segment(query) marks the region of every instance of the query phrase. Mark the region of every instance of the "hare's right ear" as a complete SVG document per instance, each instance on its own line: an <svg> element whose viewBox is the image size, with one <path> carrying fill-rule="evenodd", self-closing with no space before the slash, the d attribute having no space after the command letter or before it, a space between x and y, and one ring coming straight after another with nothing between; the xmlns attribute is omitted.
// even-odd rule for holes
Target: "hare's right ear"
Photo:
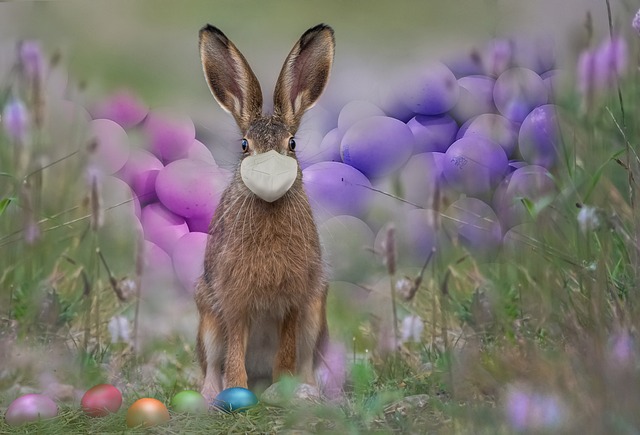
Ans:
<svg viewBox="0 0 640 435"><path fill-rule="evenodd" d="M243 134L246 132L252 120L261 115L262 109L262 93L258 80L244 57L232 42L218 29L211 25L206 25L199 31L199 43L202 66L210 89L213 95L222 108L233 115Z"/></svg>

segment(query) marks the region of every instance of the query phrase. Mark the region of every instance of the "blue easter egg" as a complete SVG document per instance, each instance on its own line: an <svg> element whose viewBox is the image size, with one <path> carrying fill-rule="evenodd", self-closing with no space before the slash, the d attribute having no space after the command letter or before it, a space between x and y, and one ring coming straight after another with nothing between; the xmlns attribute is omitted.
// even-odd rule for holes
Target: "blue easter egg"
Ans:
<svg viewBox="0 0 640 435"><path fill-rule="evenodd" d="M252 407L258 404L258 400L255 394L249 390L241 387L233 387L224 390L217 395L213 404L217 407L228 412L243 412Z"/></svg>

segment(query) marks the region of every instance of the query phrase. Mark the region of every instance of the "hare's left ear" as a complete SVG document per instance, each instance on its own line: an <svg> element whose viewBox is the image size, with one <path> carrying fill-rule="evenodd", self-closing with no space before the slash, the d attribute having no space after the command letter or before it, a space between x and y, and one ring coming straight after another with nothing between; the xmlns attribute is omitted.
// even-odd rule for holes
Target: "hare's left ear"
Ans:
<svg viewBox="0 0 640 435"><path fill-rule="evenodd" d="M274 114L280 117L293 131L297 130L303 113L313 106L322 93L328 80L334 56L335 43L333 29L327 25L321 24L306 31L294 46L285 61L276 84L274 95Z"/></svg>

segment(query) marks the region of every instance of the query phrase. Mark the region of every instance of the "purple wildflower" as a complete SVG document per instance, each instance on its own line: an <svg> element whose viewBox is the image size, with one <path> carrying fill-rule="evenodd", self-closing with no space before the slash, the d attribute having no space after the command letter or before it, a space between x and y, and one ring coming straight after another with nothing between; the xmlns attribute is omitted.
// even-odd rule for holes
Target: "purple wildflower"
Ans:
<svg viewBox="0 0 640 435"><path fill-rule="evenodd" d="M610 339L608 349L609 347L608 358L611 365L619 368L631 366L634 362L636 349L635 348L635 341L633 337L629 332L625 330L614 334Z"/></svg>
<svg viewBox="0 0 640 435"><path fill-rule="evenodd" d="M517 386L511 385L508 390L505 399L505 413L509 424L517 431L526 431L530 430L537 431L557 430L562 426L566 418L566 409L560 398L554 395L535 392L521 386Z"/></svg>
<svg viewBox="0 0 640 435"><path fill-rule="evenodd" d="M424 324L420 317L415 315L411 315L404 318L402 322L401 331L401 339L400 339L402 343L413 341L414 342L420 342L422 333L424 329Z"/></svg>
<svg viewBox="0 0 640 435"><path fill-rule="evenodd" d="M628 50L626 42L621 36L615 36L604 41L600 44L595 53L595 69L594 73L595 87L608 89L613 87L618 79L622 77L626 71L628 63Z"/></svg>
<svg viewBox="0 0 640 435"><path fill-rule="evenodd" d="M329 342L324 350L322 354L323 358L318 370L319 381L322 386L324 395L330 399L337 399L343 394L343 387L346 380L346 348L342 343L334 342Z"/></svg>
<svg viewBox="0 0 640 435"><path fill-rule="evenodd" d="M24 73L29 80L34 80L41 81L44 74L44 57L39 42L30 40L26 40L21 42L18 49L20 62Z"/></svg>
<svg viewBox="0 0 640 435"><path fill-rule="evenodd" d="M638 10L635 15L632 21L632 26L635 31L640 35L640 10Z"/></svg>
<svg viewBox="0 0 640 435"><path fill-rule="evenodd" d="M2 122L5 133L11 139L19 143L24 143L26 140L30 123L30 118L29 113L24 103L18 99L13 99L4 108L2 116Z"/></svg>

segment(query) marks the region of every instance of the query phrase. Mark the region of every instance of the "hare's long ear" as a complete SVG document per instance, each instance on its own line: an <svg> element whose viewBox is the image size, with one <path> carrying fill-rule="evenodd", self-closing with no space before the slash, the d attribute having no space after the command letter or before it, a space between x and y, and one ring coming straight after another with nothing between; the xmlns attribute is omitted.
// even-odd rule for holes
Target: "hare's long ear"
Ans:
<svg viewBox="0 0 640 435"><path fill-rule="evenodd" d="M277 82L274 95L274 111L293 131L297 130L303 113L314 105L316 101L322 93L328 80L333 60L335 44L333 29L327 25L321 24L306 31L290 52L284 63Z"/></svg>
<svg viewBox="0 0 640 435"><path fill-rule="evenodd" d="M213 26L207 25L199 31L199 43L202 65L210 90L221 107L233 115L242 132L246 132L252 120L261 115L262 107L262 94L258 80L244 57L236 47L220 30Z"/></svg>

